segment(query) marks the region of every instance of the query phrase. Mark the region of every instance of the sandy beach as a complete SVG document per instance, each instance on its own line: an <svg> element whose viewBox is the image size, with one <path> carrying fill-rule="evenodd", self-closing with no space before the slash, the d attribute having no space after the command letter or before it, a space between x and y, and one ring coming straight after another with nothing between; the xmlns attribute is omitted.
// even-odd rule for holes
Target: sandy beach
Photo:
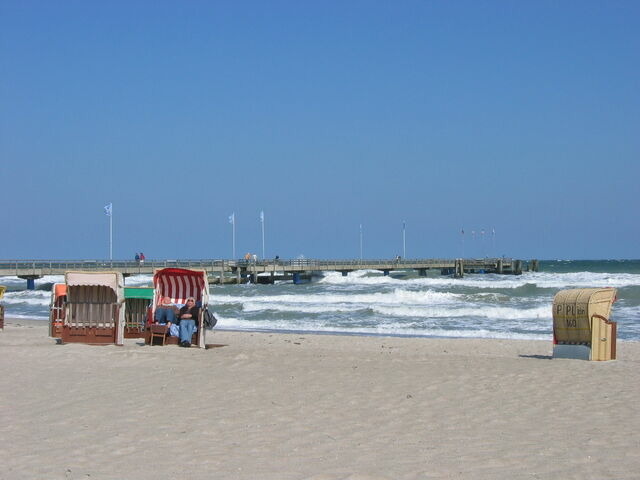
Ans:
<svg viewBox="0 0 640 480"><path fill-rule="evenodd" d="M0 442L2 453L1 479L307 479L311 480L422 479L635 479L640 478L640 342L618 342L618 361L602 363L551 358L551 342L500 340L411 338L255 333L218 331L207 336L208 349L144 346L140 340L127 340L125 346L60 345L48 336L45 322L8 318L0 337Z"/></svg>

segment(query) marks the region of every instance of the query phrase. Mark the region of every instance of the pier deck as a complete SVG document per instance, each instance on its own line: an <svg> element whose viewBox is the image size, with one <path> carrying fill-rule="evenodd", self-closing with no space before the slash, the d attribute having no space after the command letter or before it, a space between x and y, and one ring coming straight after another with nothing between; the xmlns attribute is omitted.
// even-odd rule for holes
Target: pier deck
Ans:
<svg viewBox="0 0 640 480"><path fill-rule="evenodd" d="M417 270L420 275L426 275L427 270L438 270L443 274L449 274L459 277L469 273L521 274L523 269L537 271L538 260L527 261L505 258L485 258L483 259L388 259L366 260L327 260L307 259L279 260L270 259L264 260L146 260L142 263L134 261L86 260L0 260L0 276L16 276L30 281L48 275L62 275L68 271L118 271L127 276L141 274L153 274L155 269L172 267L204 269L209 274L211 283L239 282L248 278L255 282L260 274L268 274L272 277L299 279L301 275L310 275L315 272L338 271L344 275L357 270L380 270L386 275L391 271L404 270Z"/></svg>

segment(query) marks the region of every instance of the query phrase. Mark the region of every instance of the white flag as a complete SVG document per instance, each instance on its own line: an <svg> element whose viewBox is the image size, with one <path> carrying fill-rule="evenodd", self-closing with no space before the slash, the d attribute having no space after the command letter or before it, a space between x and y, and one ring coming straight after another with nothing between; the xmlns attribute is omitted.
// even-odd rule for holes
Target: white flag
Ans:
<svg viewBox="0 0 640 480"><path fill-rule="evenodd" d="M228 217L229 219L229 223L233 224L235 221L235 213L233 213Z"/></svg>
<svg viewBox="0 0 640 480"><path fill-rule="evenodd" d="M112 203L107 204L109 205L104 206L104 211L107 216L112 216Z"/></svg>
<svg viewBox="0 0 640 480"><path fill-rule="evenodd" d="M260 221L264 223L264 211L261 211L260 214Z"/></svg>

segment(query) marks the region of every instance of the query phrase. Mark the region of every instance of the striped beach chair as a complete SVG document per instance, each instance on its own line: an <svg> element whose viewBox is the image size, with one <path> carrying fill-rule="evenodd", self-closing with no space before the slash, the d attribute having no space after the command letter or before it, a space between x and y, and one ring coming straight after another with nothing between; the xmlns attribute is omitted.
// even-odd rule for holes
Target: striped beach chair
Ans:
<svg viewBox="0 0 640 480"><path fill-rule="evenodd" d="M191 343L205 349L205 330L203 326L203 311L208 306L209 294L209 285L206 271L198 269L165 268L155 270L153 280L154 289L153 306L149 321L153 321L155 310L163 297L169 297L174 304L184 305L188 297L193 297L200 308L200 315L196 322L197 328ZM167 337L163 344L178 344L178 337ZM149 326L145 340L147 344L151 344L151 324Z"/></svg>

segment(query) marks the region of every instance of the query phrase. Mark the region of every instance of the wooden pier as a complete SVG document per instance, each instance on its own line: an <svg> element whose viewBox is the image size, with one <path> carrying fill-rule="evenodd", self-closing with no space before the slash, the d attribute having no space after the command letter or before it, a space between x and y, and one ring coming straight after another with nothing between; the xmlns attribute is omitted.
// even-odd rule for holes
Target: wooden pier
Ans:
<svg viewBox="0 0 640 480"><path fill-rule="evenodd" d="M207 271L211 283L241 283L249 281L256 283L272 283L276 280L289 279L298 284L303 278L329 271L341 272L345 276L356 270L377 270L386 275L394 271L417 271L420 276L426 276L428 270L437 270L442 274L460 278L467 274L486 273L520 275L523 271L538 271L538 260L527 261L505 258L460 259L388 259L366 260L327 260L303 259L283 260L279 259L255 260L147 260L143 262L131 261L87 260L0 260L0 276L16 276L27 280L29 288L33 288L35 279L48 275L62 275L68 271L119 271L125 276L144 274L152 274L157 268L195 268Z"/></svg>

